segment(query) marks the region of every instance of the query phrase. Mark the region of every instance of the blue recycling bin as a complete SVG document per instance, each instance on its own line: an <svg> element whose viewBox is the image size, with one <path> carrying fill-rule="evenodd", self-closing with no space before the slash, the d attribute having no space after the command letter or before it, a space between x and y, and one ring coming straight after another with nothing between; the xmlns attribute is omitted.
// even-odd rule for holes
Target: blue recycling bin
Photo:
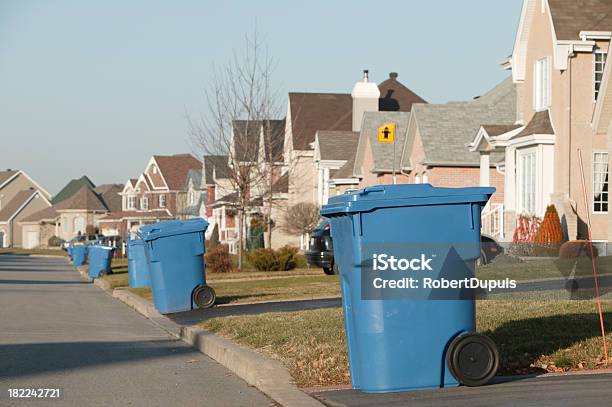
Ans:
<svg viewBox="0 0 612 407"><path fill-rule="evenodd" d="M85 245L76 245L72 246L71 253L72 260L75 267L81 266L85 264L87 260L89 246Z"/></svg>
<svg viewBox="0 0 612 407"><path fill-rule="evenodd" d="M213 289L206 285L204 263L205 244L204 233L208 225L206 221L200 218L181 221L165 221L140 227L148 257L154 305L161 314L190 310L197 306L205 308L213 305L215 300L215 294Z"/></svg>
<svg viewBox="0 0 612 407"><path fill-rule="evenodd" d="M425 288L424 279L439 280L473 276L476 259L480 256L480 212L494 192L495 188L435 188L428 184L408 185L379 185L330 198L328 204L322 207L321 214L330 219L335 259L339 269L352 387L367 392L390 392L455 386L459 383L449 369L446 352L452 341L462 335L475 331L475 301L471 296L460 290L438 290ZM423 283L417 288L409 287L409 280L405 280L403 289L397 276L413 277L417 283ZM392 255L399 260L392 271L388 259ZM393 288L390 283L394 278L396 282ZM488 368L497 370L497 365Z"/></svg>
<svg viewBox="0 0 612 407"><path fill-rule="evenodd" d="M127 244L129 283L130 288L138 288L151 287L151 281L148 262L145 249L145 243L143 239L137 238L127 240Z"/></svg>
<svg viewBox="0 0 612 407"><path fill-rule="evenodd" d="M72 245L70 245L66 247L66 250L68 255L71 260L72 260Z"/></svg>
<svg viewBox="0 0 612 407"><path fill-rule="evenodd" d="M111 264L115 248L106 246L98 245L94 245L89 247L89 258L88 275L92 278L98 278L104 274L109 274L112 272L111 268Z"/></svg>

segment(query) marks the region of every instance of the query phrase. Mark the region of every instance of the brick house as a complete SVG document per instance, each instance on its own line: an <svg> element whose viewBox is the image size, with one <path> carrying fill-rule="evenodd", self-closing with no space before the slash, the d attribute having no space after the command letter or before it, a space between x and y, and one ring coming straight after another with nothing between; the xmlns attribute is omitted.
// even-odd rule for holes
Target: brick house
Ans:
<svg viewBox="0 0 612 407"><path fill-rule="evenodd" d="M190 154L179 154L170 156L154 155L148 162L143 173L136 179L129 179L119 194L121 198L121 210L112 211L97 221L102 235L119 235L125 240L129 232L135 231L142 225L165 219L175 219L185 211L186 200L180 198L185 192L185 181L190 170L201 171L202 163Z"/></svg>
<svg viewBox="0 0 612 407"><path fill-rule="evenodd" d="M590 212L593 229L593 240L608 241L608 148L610 111L608 89L601 86L609 81L610 70L606 63L612 31L612 2L596 0L571 1L563 0L524 0L512 56L504 63L505 67L512 70L512 79L517 89L517 128L499 134L477 133L471 147L482 155L503 154L505 190L503 205L505 235L511 239L517 216L523 214L543 217L547 205L554 204L561 218L568 239L586 238L586 210ZM584 208L578 150L582 152L586 188L589 199L588 208Z"/></svg>

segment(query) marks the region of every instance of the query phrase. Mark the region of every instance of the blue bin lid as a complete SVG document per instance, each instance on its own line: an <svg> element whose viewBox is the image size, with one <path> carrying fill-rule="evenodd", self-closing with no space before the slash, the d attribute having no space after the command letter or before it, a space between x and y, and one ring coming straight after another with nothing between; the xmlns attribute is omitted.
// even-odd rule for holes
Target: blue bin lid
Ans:
<svg viewBox="0 0 612 407"><path fill-rule="evenodd" d="M322 206L321 215L326 216L348 213L367 212L378 208L412 206L440 205L471 202L476 203L486 203L495 191L495 187L482 187L450 188L434 187L430 184L401 184L397 185L380 185L365 188L361 190L336 196L330 198L327 205Z"/></svg>
<svg viewBox="0 0 612 407"><path fill-rule="evenodd" d="M194 218L196 219L164 221L142 226L140 230L144 240L149 241L163 237L198 232L202 232L206 230L208 226L208 222L201 218Z"/></svg>
<svg viewBox="0 0 612 407"><path fill-rule="evenodd" d="M144 245L144 240L140 238L136 237L138 238L131 239L127 239L127 245L129 246Z"/></svg>

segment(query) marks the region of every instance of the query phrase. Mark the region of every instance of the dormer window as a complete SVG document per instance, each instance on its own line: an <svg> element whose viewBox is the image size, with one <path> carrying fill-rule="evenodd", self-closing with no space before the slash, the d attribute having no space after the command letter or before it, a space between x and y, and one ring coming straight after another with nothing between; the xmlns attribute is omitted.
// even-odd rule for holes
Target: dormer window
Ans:
<svg viewBox="0 0 612 407"><path fill-rule="evenodd" d="M149 202L147 197L142 197L140 202L142 211L143 210L148 210L149 208Z"/></svg>
<svg viewBox="0 0 612 407"><path fill-rule="evenodd" d="M133 195L129 195L127 198L127 208L128 210L132 210L136 209L136 196Z"/></svg>
<svg viewBox="0 0 612 407"><path fill-rule="evenodd" d="M535 64L534 81L534 105L535 111L543 111L549 108L550 102L550 67L549 58L545 57L537 60Z"/></svg>
<svg viewBox="0 0 612 407"><path fill-rule="evenodd" d="M597 99L602 80L604 71L605 64L607 57L607 53L600 50L596 50L594 54L594 101L597 101Z"/></svg>

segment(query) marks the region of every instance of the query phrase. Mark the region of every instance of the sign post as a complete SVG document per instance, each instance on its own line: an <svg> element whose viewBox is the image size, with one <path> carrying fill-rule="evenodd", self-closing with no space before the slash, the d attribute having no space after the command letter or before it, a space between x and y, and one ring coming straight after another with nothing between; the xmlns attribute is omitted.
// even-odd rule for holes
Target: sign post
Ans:
<svg viewBox="0 0 612 407"><path fill-rule="evenodd" d="M395 159L396 154L395 133L395 123L386 123L378 128L378 142L382 144L387 143L393 143L393 184L396 184L396 178Z"/></svg>

